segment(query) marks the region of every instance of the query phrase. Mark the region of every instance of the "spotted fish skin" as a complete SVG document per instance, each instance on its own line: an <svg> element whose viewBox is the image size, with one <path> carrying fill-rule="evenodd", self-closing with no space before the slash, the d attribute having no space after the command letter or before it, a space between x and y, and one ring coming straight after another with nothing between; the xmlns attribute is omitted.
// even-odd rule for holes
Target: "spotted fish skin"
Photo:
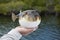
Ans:
<svg viewBox="0 0 60 40"><path fill-rule="evenodd" d="M40 20L40 18L39 13L35 10L25 10L27 11L22 11L24 12L20 13L19 18L22 17L23 19L23 17L28 21L35 21Z"/></svg>

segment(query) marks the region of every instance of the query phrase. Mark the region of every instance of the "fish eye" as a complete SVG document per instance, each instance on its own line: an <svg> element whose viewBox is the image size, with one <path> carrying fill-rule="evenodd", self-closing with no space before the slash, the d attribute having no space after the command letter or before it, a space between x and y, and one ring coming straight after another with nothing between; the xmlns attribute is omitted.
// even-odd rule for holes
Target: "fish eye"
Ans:
<svg viewBox="0 0 60 40"><path fill-rule="evenodd" d="M35 15L35 17L38 17L38 15Z"/></svg>
<svg viewBox="0 0 60 40"><path fill-rule="evenodd" d="M26 11L23 15L24 16L28 14Z"/></svg>
<svg viewBox="0 0 60 40"><path fill-rule="evenodd" d="M29 13L25 12L25 16L26 15Z"/></svg>

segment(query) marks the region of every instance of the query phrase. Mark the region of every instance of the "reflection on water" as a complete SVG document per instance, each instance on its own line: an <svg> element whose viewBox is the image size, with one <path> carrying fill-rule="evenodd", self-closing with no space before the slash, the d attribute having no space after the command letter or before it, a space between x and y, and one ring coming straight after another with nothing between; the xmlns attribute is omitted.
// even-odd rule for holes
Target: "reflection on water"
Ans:
<svg viewBox="0 0 60 40"><path fill-rule="evenodd" d="M60 40L60 18L58 18L54 16L48 16L46 17L42 17L42 21L40 25L39 24L39 29L36 30L36 31L29 35L24 37L23 39L23 36L21 40ZM17 19L16 22L12 22L11 18L9 17L4 17L6 16L2 17L4 16L0 16L0 35L1 37L4 33L5 34L13 28L16 28L14 27L20 24L17 22Z"/></svg>

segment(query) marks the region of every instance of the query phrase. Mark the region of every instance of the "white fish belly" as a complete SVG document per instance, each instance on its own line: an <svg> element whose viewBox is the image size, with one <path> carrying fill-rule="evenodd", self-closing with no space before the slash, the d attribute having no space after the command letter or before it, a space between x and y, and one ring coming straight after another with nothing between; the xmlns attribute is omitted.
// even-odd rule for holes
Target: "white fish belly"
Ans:
<svg viewBox="0 0 60 40"><path fill-rule="evenodd" d="M20 21L19 19L19 24L23 27L30 28L34 28L38 26L40 24L41 20L37 21L31 22L21 19Z"/></svg>

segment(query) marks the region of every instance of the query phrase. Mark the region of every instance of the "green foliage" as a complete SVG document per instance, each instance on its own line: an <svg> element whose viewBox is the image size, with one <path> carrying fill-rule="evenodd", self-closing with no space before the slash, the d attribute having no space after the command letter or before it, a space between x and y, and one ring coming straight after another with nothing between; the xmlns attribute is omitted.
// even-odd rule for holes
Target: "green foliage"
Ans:
<svg viewBox="0 0 60 40"><path fill-rule="evenodd" d="M0 13L6 14L8 12L12 10L20 10L21 8L26 6L26 4L21 1L17 1L17 2L12 1L12 2L7 3L3 4L5 3L0 4Z"/></svg>
<svg viewBox="0 0 60 40"><path fill-rule="evenodd" d="M42 10L46 11L44 10L50 10L49 7L50 9L53 5L54 9L53 7L54 11L60 11L60 0L0 0L0 13L2 13L6 15L7 13L8 12L12 10L18 10L18 12L21 8L23 10L30 9L31 8L36 9L40 11L44 11Z"/></svg>
<svg viewBox="0 0 60 40"><path fill-rule="evenodd" d="M60 5L56 5L55 7L55 11L59 12L60 10Z"/></svg>

